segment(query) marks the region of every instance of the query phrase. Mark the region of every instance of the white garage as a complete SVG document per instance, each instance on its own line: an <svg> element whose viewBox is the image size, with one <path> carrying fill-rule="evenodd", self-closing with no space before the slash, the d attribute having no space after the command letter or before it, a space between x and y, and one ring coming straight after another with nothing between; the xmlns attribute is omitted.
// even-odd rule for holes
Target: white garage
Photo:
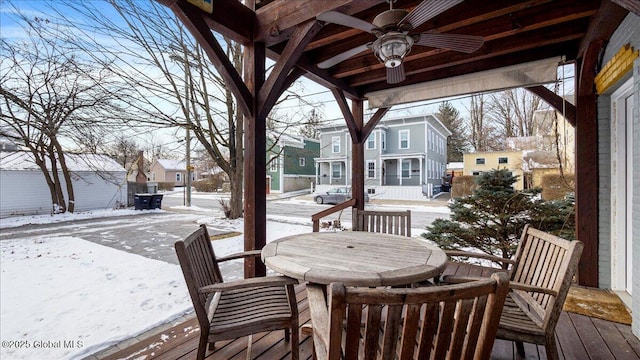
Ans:
<svg viewBox="0 0 640 360"><path fill-rule="evenodd" d="M126 170L114 160L106 155L84 154L66 154L65 158L72 175L76 212L100 209L112 209L126 203L127 189ZM15 215L50 214L52 210L52 204L50 192L40 168L36 164L32 154L25 152L0 152L0 218ZM60 177L63 182L63 189L65 188L63 175L60 171ZM65 199L69 198L65 189Z"/></svg>

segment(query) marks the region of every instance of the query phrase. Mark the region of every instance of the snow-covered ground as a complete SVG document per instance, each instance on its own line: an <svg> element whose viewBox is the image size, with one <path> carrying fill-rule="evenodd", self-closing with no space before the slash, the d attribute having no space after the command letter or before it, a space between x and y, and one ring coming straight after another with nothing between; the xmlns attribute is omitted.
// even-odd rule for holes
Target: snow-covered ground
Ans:
<svg viewBox="0 0 640 360"><path fill-rule="evenodd" d="M40 236L0 241L0 317L1 359L79 359L193 311L179 266L114 249L72 236ZM132 210L107 210L57 216L31 216L0 220L0 229L16 226L25 223L49 223L57 221L140 214ZM299 218L269 217L267 227L267 241L298 233L311 232L311 226L301 223ZM213 241L215 252L221 255L241 251L243 246L243 235ZM214 228L243 232L243 219L230 221L220 218L207 217L207 225ZM228 279L241 278L242 273L224 274ZM207 209L191 208L195 211L202 211Z"/></svg>

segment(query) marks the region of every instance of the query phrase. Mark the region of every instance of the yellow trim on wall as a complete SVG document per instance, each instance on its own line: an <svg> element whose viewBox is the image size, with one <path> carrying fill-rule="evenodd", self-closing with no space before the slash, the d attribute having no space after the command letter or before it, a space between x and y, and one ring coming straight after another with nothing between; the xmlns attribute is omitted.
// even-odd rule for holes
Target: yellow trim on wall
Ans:
<svg viewBox="0 0 640 360"><path fill-rule="evenodd" d="M211 0L186 0L190 3L209 13L212 13L213 9L213 1Z"/></svg>
<svg viewBox="0 0 640 360"><path fill-rule="evenodd" d="M640 50L635 50L630 44L626 44L605 65L596 76L595 79L596 90L598 94L602 94L625 75L627 73L632 70L634 60L640 56Z"/></svg>

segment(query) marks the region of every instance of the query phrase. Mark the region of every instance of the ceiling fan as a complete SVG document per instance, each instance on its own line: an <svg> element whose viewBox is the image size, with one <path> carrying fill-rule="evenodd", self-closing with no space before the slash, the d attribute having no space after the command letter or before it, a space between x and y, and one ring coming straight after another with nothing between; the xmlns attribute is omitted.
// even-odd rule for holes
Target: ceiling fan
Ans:
<svg viewBox="0 0 640 360"><path fill-rule="evenodd" d="M470 35L441 33L434 31L410 34L410 32L424 23L465 0L424 0L410 12L403 9L393 9L393 4L397 0L386 0L390 5L390 9L383 12L376 16L372 23L335 11L329 11L316 16L318 20L362 30L376 36L376 40L344 52L317 64L320 69L327 69L368 49L372 50L376 57L385 65L387 72L387 83L392 84L398 84L406 79L403 63L404 57L410 52L413 45L419 45L445 49L467 53L472 53L479 49L484 43L483 37Z"/></svg>

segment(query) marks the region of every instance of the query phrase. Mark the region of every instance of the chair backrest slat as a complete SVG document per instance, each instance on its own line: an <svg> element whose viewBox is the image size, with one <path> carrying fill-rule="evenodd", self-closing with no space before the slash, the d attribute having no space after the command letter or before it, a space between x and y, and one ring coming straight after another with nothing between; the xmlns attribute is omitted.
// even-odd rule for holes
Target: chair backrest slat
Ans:
<svg viewBox="0 0 640 360"><path fill-rule="evenodd" d="M205 286L221 282L223 281L207 229L205 225L201 225L197 230L188 236L185 240L175 242L175 249L194 307L197 316L200 321L208 322L205 306L207 299L207 294L200 294L199 289Z"/></svg>
<svg viewBox="0 0 640 360"><path fill-rule="evenodd" d="M411 215L410 210L404 211L378 211L354 209L352 218L353 228L354 231L365 231L401 235L411 237Z"/></svg>
<svg viewBox="0 0 640 360"><path fill-rule="evenodd" d="M498 273L487 279L462 284L414 289L382 288L375 289L346 287L340 284L330 284L326 308L329 312L330 324L328 336L314 334L314 341L327 341L327 359L353 359L376 360L397 359L401 360L416 359L489 359L498 326L501 311L508 289L508 276L504 273ZM315 298L320 291L309 292L309 303L312 308L320 301ZM317 345L315 350L326 348Z"/></svg>
<svg viewBox="0 0 640 360"><path fill-rule="evenodd" d="M542 328L554 327L561 311L580 257L582 252L583 244L579 241L569 241L526 225L523 232L519 246L516 252L516 263L511 272L511 281L553 290L557 292L557 296L549 294L518 291L514 299L518 302L527 304L526 308L538 319Z"/></svg>

